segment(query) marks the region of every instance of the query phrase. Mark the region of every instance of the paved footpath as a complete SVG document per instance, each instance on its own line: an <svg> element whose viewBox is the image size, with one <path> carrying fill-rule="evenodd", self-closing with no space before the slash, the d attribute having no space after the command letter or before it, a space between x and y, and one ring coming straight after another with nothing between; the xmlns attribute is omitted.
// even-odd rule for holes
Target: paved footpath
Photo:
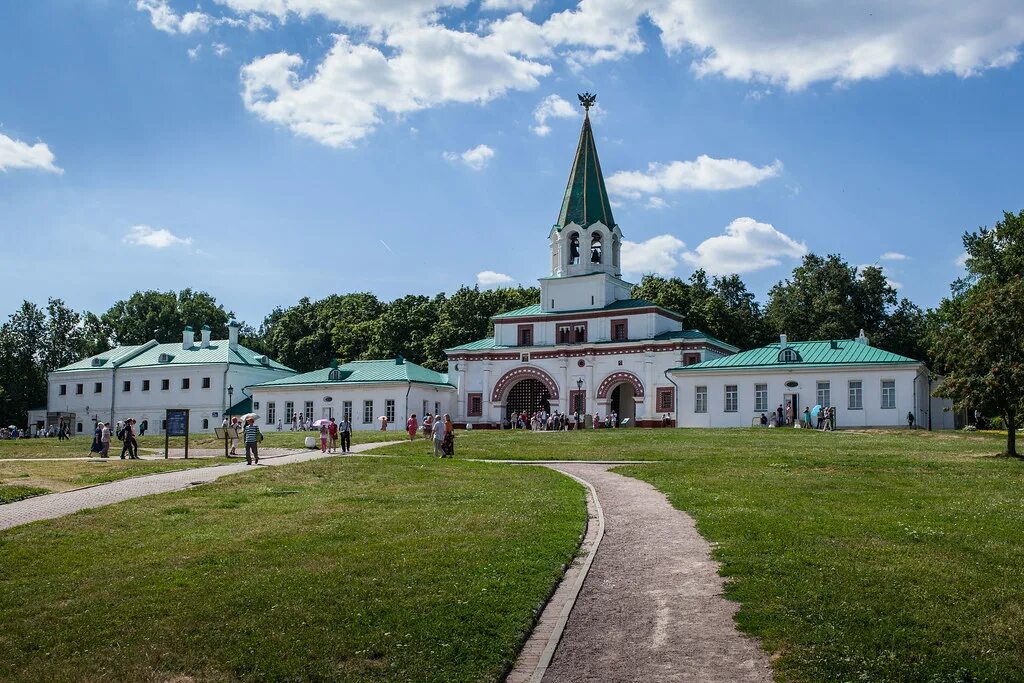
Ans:
<svg viewBox="0 0 1024 683"><path fill-rule="evenodd" d="M222 477L253 470L256 466L245 465L244 461L240 463L197 468L135 477L76 490L39 496L0 506L0 531L31 522L60 517L86 509L100 507L143 496L179 490L214 481ZM284 452L286 454L261 457L259 467L288 465L328 457L341 457L340 454L328 454L315 450L302 449ZM356 453L388 444L383 442L354 445L350 451Z"/></svg>
<svg viewBox="0 0 1024 683"><path fill-rule="evenodd" d="M692 518L671 506L665 496L645 482L608 472L609 464L578 463L548 465L593 484L604 513L604 536L544 679L547 683L585 681L619 682L630 681L772 681L768 659L755 640L739 633L733 619L739 605L722 597L724 579L718 575L708 542L698 534Z"/></svg>

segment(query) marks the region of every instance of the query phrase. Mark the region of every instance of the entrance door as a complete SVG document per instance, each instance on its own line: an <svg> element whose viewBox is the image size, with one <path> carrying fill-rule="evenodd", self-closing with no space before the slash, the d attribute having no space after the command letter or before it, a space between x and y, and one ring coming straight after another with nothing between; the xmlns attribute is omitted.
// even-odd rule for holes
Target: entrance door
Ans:
<svg viewBox="0 0 1024 683"><path fill-rule="evenodd" d="M783 406L785 413L785 418L787 426L792 426L800 421L801 409L799 406L799 393L784 393L784 399Z"/></svg>
<svg viewBox="0 0 1024 683"><path fill-rule="evenodd" d="M629 419L631 423L635 421L636 401L634 390L632 384L625 382L615 387L611 393L610 398L610 409L617 413L620 425L624 419Z"/></svg>
<svg viewBox="0 0 1024 683"><path fill-rule="evenodd" d="M328 420L333 417L333 407L322 407L322 418Z"/></svg>

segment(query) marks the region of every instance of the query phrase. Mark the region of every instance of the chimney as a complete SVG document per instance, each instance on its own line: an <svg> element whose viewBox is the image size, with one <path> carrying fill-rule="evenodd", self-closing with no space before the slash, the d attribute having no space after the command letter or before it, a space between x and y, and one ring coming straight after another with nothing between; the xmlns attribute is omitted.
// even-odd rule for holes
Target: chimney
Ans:
<svg viewBox="0 0 1024 683"><path fill-rule="evenodd" d="M201 344L201 348L210 348L211 333L211 329L208 325L204 325L201 330L201 335L202 339Z"/></svg>
<svg viewBox="0 0 1024 683"><path fill-rule="evenodd" d="M182 348L186 350L191 349L194 344L194 332L191 326L186 326L183 331L182 342Z"/></svg>
<svg viewBox="0 0 1024 683"><path fill-rule="evenodd" d="M404 357L400 354L396 357L395 361L396 365L403 365L405 362Z"/></svg>
<svg viewBox="0 0 1024 683"><path fill-rule="evenodd" d="M238 346L238 332L239 326L237 322L231 321L228 325L228 345L232 350Z"/></svg>
<svg viewBox="0 0 1024 683"><path fill-rule="evenodd" d="M780 349L784 349L788 347L787 339L787 335L784 333L780 335Z"/></svg>
<svg viewBox="0 0 1024 683"><path fill-rule="evenodd" d="M863 329L861 329L858 336L855 341L859 343L864 345L869 346L869 341Z"/></svg>

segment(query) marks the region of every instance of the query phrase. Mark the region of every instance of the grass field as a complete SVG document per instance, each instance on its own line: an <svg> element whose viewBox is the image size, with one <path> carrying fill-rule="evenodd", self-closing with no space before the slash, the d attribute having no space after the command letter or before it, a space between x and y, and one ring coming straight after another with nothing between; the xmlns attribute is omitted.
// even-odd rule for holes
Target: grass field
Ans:
<svg viewBox="0 0 1024 683"><path fill-rule="evenodd" d="M575 552L586 517L582 487L553 471L425 459L333 459L259 470L184 492L153 496L0 533L0 680L496 680L511 663L540 605Z"/></svg>
<svg viewBox="0 0 1024 683"><path fill-rule="evenodd" d="M0 441L0 460L19 458L41 458L96 457L89 450L92 439L91 435L78 436L66 441L59 441L54 438L10 440ZM260 448L303 448L305 436L314 436L313 432L273 432L265 432L265 439ZM352 444L402 439L406 434L392 430L387 432L373 431L358 431L353 433ZM189 439L189 449L223 449L223 442L210 435L192 435ZM140 452L148 450L163 452L166 438L156 434L139 438ZM184 437L173 437L168 440L170 448L184 448ZM121 442L114 439L111 444L111 454L115 456L120 453Z"/></svg>

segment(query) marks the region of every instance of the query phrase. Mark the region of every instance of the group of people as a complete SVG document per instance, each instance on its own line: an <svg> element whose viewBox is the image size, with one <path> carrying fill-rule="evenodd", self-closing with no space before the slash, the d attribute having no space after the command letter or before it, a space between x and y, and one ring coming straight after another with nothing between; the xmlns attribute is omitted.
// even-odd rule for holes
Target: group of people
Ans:
<svg viewBox="0 0 1024 683"><path fill-rule="evenodd" d="M809 429L813 428L823 431L834 431L836 422L836 410L834 406L822 407L818 406L816 415L812 414L811 408L805 407L804 411L798 416L792 403L787 401L785 409L781 403L770 417L762 412L760 419L760 425L764 427L780 427L789 426Z"/></svg>
<svg viewBox="0 0 1024 683"><path fill-rule="evenodd" d="M333 416L327 422L321 421L319 428L319 434L321 451L327 453L337 453L340 441L341 453L349 453L351 446L351 423L343 417L337 422Z"/></svg>
<svg viewBox="0 0 1024 683"><path fill-rule="evenodd" d="M103 458L108 458L112 437L116 437L122 444L120 459L130 459L139 460L137 437L139 433L137 426L137 421L133 418L127 418L126 420L117 422L112 432L110 424L97 422L95 429L90 451L97 454Z"/></svg>
<svg viewBox="0 0 1024 683"><path fill-rule="evenodd" d="M582 415L577 411L570 416L556 411L549 413L542 409L531 414L524 410L510 415L503 420L502 429L527 429L533 431L566 431L585 428L586 415ZM606 428L618 428L620 424L619 417L616 411L612 411L603 417L597 412L593 414L591 424L593 429Z"/></svg>
<svg viewBox="0 0 1024 683"><path fill-rule="evenodd" d="M0 440L9 440L22 438L23 433L14 426L6 427L0 428Z"/></svg>
<svg viewBox="0 0 1024 683"><path fill-rule="evenodd" d="M418 421L416 414L410 414L406 424L406 430L410 440L415 440L421 428L425 438L431 440L433 447L433 457L450 458L454 456L455 427L448 413L442 415L426 415L421 426Z"/></svg>

